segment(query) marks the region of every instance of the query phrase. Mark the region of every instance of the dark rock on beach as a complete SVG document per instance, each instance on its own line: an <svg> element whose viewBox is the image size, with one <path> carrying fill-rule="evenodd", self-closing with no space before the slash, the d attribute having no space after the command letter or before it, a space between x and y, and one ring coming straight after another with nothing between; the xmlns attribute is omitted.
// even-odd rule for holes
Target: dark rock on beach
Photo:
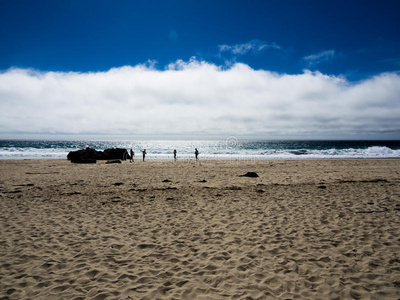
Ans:
<svg viewBox="0 0 400 300"><path fill-rule="evenodd" d="M90 163L88 164L95 163L98 161L95 159L87 158L85 157L81 157L83 158L79 158L71 159L71 163L76 163L85 164Z"/></svg>
<svg viewBox="0 0 400 300"><path fill-rule="evenodd" d="M253 172L247 172L246 174L242 175L239 176L242 177L250 177L254 178L259 177L257 173Z"/></svg>
<svg viewBox="0 0 400 300"><path fill-rule="evenodd" d="M88 147L88 148L80 150L68 152L67 159L74 163L96 163L96 160L123 160L130 159L130 155L129 155L127 150L122 148L117 148L107 149L103 151L98 151L94 149Z"/></svg>
<svg viewBox="0 0 400 300"><path fill-rule="evenodd" d="M130 159L130 155L129 155L127 150L122 148L111 148L113 149L108 149L104 150L103 154L104 158L98 158L101 159L106 160L121 159L123 160Z"/></svg>
<svg viewBox="0 0 400 300"><path fill-rule="evenodd" d="M94 149L91 148L87 148L83 150L72 151L67 155L67 159L71 161L73 163L96 163L97 155L97 151Z"/></svg>

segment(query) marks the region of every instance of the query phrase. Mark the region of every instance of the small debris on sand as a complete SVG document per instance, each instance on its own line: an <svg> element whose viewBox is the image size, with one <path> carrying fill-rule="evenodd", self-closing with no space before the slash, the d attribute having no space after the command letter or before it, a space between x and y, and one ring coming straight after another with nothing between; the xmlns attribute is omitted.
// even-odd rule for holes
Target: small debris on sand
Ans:
<svg viewBox="0 0 400 300"><path fill-rule="evenodd" d="M247 172L246 174L242 175L239 176L242 177L248 177L255 178L260 176L256 173L254 172L253 172Z"/></svg>
<svg viewBox="0 0 400 300"><path fill-rule="evenodd" d="M108 164L116 164L114 163L121 164L122 163L121 160L117 159L115 160L109 160L105 163Z"/></svg>

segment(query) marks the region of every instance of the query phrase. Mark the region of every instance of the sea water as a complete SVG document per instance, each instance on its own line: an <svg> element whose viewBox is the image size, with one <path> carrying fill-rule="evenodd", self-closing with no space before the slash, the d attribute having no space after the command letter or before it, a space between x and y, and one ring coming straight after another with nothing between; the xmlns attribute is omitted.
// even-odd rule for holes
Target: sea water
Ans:
<svg viewBox="0 0 400 300"><path fill-rule="evenodd" d="M198 149L200 153L199 158L204 159L319 159L350 158L400 158L400 141L337 141L301 140L297 141L291 140L267 141L238 139L234 137L220 140L155 140L83 141L17 140L0 140L0 159L66 159L68 152L89 147L98 150L104 150L108 148L120 148L133 149L138 159L142 156L140 150L146 149L148 159L173 159L173 150L176 149L178 159L194 159L194 148Z"/></svg>

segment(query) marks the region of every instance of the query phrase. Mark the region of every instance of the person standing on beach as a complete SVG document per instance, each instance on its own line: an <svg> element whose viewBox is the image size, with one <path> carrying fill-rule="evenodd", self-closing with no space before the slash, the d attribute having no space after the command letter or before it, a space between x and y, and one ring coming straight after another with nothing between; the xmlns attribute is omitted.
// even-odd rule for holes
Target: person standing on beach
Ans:
<svg viewBox="0 0 400 300"><path fill-rule="evenodd" d="M142 150L141 150L143 158L143 163L145 160L145 155L147 154L146 149Z"/></svg>
<svg viewBox="0 0 400 300"><path fill-rule="evenodd" d="M175 148L173 152L174 155L174 159L176 162L177 158L177 152Z"/></svg>
<svg viewBox="0 0 400 300"><path fill-rule="evenodd" d="M197 148L195 148L195 157L197 161L198 159L199 152Z"/></svg>
<svg viewBox="0 0 400 300"><path fill-rule="evenodd" d="M130 162L134 162L134 152L131 147L130 152Z"/></svg>

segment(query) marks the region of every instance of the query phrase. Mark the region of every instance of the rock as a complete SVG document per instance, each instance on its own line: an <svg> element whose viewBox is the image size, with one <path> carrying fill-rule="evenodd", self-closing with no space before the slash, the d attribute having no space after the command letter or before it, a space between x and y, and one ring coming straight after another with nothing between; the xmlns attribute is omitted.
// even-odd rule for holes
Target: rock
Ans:
<svg viewBox="0 0 400 300"><path fill-rule="evenodd" d="M97 162L96 159L84 158L79 159L79 158L77 159L71 159L71 163L78 163L82 164L91 163L95 163Z"/></svg>
<svg viewBox="0 0 400 300"><path fill-rule="evenodd" d="M259 177L257 173L253 172L247 172L246 174L242 175L239 176L242 177L250 177L254 178Z"/></svg>
<svg viewBox="0 0 400 300"><path fill-rule="evenodd" d="M121 160L117 159L113 159L115 160L109 160L105 163L108 164L113 164L117 163L121 164L122 163Z"/></svg>
<svg viewBox="0 0 400 300"><path fill-rule="evenodd" d="M73 163L96 163L97 155L97 151L94 149L88 147L88 148L82 150L72 151L67 155L67 159L71 161Z"/></svg>
<svg viewBox="0 0 400 300"><path fill-rule="evenodd" d="M167 179L163 180L162 182L166 183L167 182L173 182L171 180Z"/></svg>
<svg viewBox="0 0 400 300"><path fill-rule="evenodd" d="M67 159L74 163L94 163L98 160L123 160L130 159L130 155L126 149L118 148L107 149L103 151L98 151L92 148L88 148L80 150L68 152Z"/></svg>
<svg viewBox="0 0 400 300"><path fill-rule="evenodd" d="M113 149L108 149L104 150L102 159L106 160L121 159L123 160L130 159L130 155L129 155L127 150L122 148L111 148Z"/></svg>

